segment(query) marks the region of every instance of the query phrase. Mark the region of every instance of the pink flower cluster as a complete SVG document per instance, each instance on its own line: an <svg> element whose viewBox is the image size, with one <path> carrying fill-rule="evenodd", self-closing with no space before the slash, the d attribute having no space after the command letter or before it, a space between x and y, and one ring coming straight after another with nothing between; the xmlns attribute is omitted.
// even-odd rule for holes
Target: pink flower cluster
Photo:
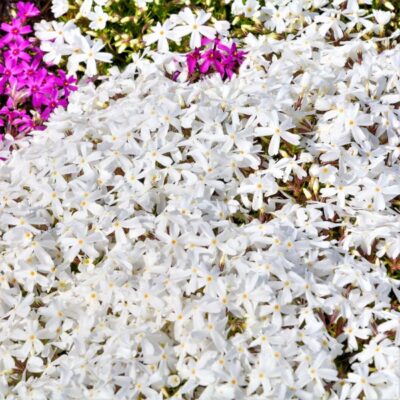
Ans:
<svg viewBox="0 0 400 400"><path fill-rule="evenodd" d="M214 72L218 72L223 79L230 78L234 75L233 74L238 72L240 66L244 61L246 53L243 51L239 51L235 43L230 46L222 44L220 38L210 39L203 37L201 42L202 48L197 48L186 56L187 66L191 80L195 80L207 74Z"/></svg>
<svg viewBox="0 0 400 400"><path fill-rule="evenodd" d="M15 138L19 138L34 130L43 130L45 122L56 107L61 106L66 107L69 94L78 88L74 85L77 79L66 76L64 71L55 69L49 64L44 63L43 58L44 53L40 50L38 41L32 34L32 27L26 22L30 18L38 16L40 12L33 3L17 2L16 7L16 17L12 19L10 23L1 23L0 28L0 54L0 141L4 140L5 135L11 135Z"/></svg>

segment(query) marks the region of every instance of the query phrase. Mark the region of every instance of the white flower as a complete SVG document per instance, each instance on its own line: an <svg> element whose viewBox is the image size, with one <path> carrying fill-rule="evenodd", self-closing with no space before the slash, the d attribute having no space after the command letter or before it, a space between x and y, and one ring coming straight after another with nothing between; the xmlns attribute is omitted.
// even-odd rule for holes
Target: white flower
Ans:
<svg viewBox="0 0 400 400"><path fill-rule="evenodd" d="M24 321L23 325L13 330L10 335L10 338L16 340L21 340L24 344L19 348L15 350L15 354L19 359L24 360L30 354L35 355L40 355L44 347L43 342L40 340L46 337L45 330L39 329L39 325L37 320L27 319L29 320Z"/></svg>
<svg viewBox="0 0 400 400"><path fill-rule="evenodd" d="M343 30L345 25L340 19L340 13L336 12L336 10L332 10L332 11L328 9L326 12L320 15L316 16L315 21L317 23L322 23L319 26L319 32L323 37L327 34L329 30L332 30L336 39L339 39L343 37Z"/></svg>
<svg viewBox="0 0 400 400"><path fill-rule="evenodd" d="M58 44L64 43L64 38L67 33L79 31L75 24L71 20L66 23L54 21L50 22L43 20L39 23L35 23L35 34L42 42L43 45L45 41L53 41Z"/></svg>
<svg viewBox="0 0 400 400"><path fill-rule="evenodd" d="M208 38L215 38L215 29L204 24L210 19L211 15L210 13L206 13L202 10L196 15L187 7L178 14L179 20L178 18L179 23L184 25L175 28L174 32L178 37L182 37L190 34L190 46L193 50L196 47L200 47L201 43L201 37L204 36Z"/></svg>
<svg viewBox="0 0 400 400"><path fill-rule="evenodd" d="M91 22L89 25L90 28L95 30L99 30L104 29L109 18L108 13L107 15L99 5L94 8L94 12L90 12L88 13L88 17Z"/></svg>
<svg viewBox="0 0 400 400"><path fill-rule="evenodd" d="M229 21L219 20L218 20L214 22L214 27L217 33L218 34L222 36L227 36L229 35L230 23Z"/></svg>
<svg viewBox="0 0 400 400"><path fill-rule="evenodd" d="M309 385L309 384L313 386L312 391L316 396L321 396L325 391L323 384L324 381L328 382L337 381L337 371L328 363L329 357L324 353L320 352L312 362L308 365L300 365L296 372L298 376L299 380L299 384L302 386Z"/></svg>
<svg viewBox="0 0 400 400"><path fill-rule="evenodd" d="M281 123L279 114L275 110L268 115L268 116L265 122L268 124L268 127L262 127L256 128L255 132L257 133L257 136L271 136L271 138L268 149L268 155L274 155L278 154L279 150L281 137L286 141L294 145L298 145L300 141L299 140L299 136L292 133L288 132L288 129L294 128L294 126L289 119L285 119Z"/></svg>
<svg viewBox="0 0 400 400"><path fill-rule="evenodd" d="M355 350L357 350L358 347L357 338L366 339L370 336L371 332L370 329L366 328L361 328L357 326L354 321L349 321L344 328L344 332L340 335L338 337L338 341L340 341L347 340L349 348Z"/></svg>
<svg viewBox="0 0 400 400"><path fill-rule="evenodd" d="M330 197L335 196L335 199L340 207L344 208L346 203L346 197L350 195L355 196L360 190L359 186L350 183L344 182L336 181L334 186L321 189L321 195L324 197Z"/></svg>
<svg viewBox="0 0 400 400"><path fill-rule="evenodd" d="M386 202L390 200L400 193L400 184L393 185L389 176L383 174L379 176L377 181L373 180L369 178L364 178L362 181L364 187L360 194L360 198L368 200L373 203L375 210L383 210L386 206Z"/></svg>
<svg viewBox="0 0 400 400"><path fill-rule="evenodd" d="M70 69L75 70L78 64L82 62L86 63L86 67L85 72L90 77L95 75L97 71L96 61L111 62L112 57L111 54L99 51L105 46L100 40L96 40L92 43L86 38L79 36L77 39L80 46L79 51L76 55L72 55L69 59Z"/></svg>
<svg viewBox="0 0 400 400"><path fill-rule="evenodd" d="M347 107L344 116L344 120L345 130L351 132L356 142L362 145L366 145L366 132L361 127L370 125L370 117L367 115L359 111L359 104L355 104Z"/></svg>
<svg viewBox="0 0 400 400"><path fill-rule="evenodd" d="M260 5L258 1L256 0L247 0L243 6L244 12L245 17L250 18L256 16L257 16L258 12L257 12L260 7Z"/></svg>
<svg viewBox="0 0 400 400"><path fill-rule="evenodd" d="M174 26L171 21L168 20L161 24L158 21L156 25L152 27L152 32L144 36L144 40L147 46L153 43L157 42L157 48L159 52L167 52L169 49L168 40L178 41L178 37L174 30L172 30Z"/></svg>
<svg viewBox="0 0 400 400"><path fill-rule="evenodd" d="M331 184L336 180L337 176L337 168L333 167L333 166L328 164L328 165L321 166L316 168L312 168L317 166L315 165L310 168L310 173L319 178L320 182L325 183L331 183Z"/></svg>
<svg viewBox="0 0 400 400"><path fill-rule="evenodd" d="M266 28L268 28L272 30L276 30L277 33L281 33L285 31L287 25L287 21L285 21L285 15L282 9L277 5L275 8L275 4L269 3L262 9L265 13L265 20L266 20L264 24Z"/></svg>
<svg viewBox="0 0 400 400"><path fill-rule="evenodd" d="M66 249L66 259L71 262L81 250L88 256L93 259L99 256L99 253L96 249L95 243L99 242L102 238L102 235L98 233L88 233L86 228L79 224L76 224L73 229L75 231L73 236L63 238L60 242L61 246Z"/></svg>
<svg viewBox="0 0 400 400"><path fill-rule="evenodd" d="M84 17L88 17L90 12L91 12L93 4L93 0L84 0L82 4L80 6L80 12Z"/></svg>
<svg viewBox="0 0 400 400"><path fill-rule="evenodd" d="M277 192L278 188L276 183L272 176L268 174L252 174L243 184L240 189L238 193L252 193L253 197L251 205L252 209L257 210L262 209L264 201L264 196L269 196L274 194Z"/></svg>
<svg viewBox="0 0 400 400"><path fill-rule="evenodd" d="M250 373L250 377L249 384L247 388L247 394L249 395L253 393L257 390L260 385L263 389L263 393L266 394L270 392L271 390L271 381L269 377L269 370L264 367L260 367L256 369L252 369Z"/></svg>
<svg viewBox="0 0 400 400"><path fill-rule="evenodd" d="M373 13L373 15L378 24L382 26L387 24L390 22L391 18L391 13L390 11L376 10L374 8Z"/></svg>
<svg viewBox="0 0 400 400"><path fill-rule="evenodd" d="M356 357L360 362L369 364L373 361L378 369L384 368L388 365L388 360L391 356L398 357L400 353L398 348L397 348L392 345L392 341L386 338L385 339L383 335L379 335L369 342L365 347Z"/></svg>
<svg viewBox="0 0 400 400"><path fill-rule="evenodd" d="M69 6L69 4L68 0L52 0L52 3L51 10L55 17L56 18L58 18L68 12Z"/></svg>
<svg viewBox="0 0 400 400"><path fill-rule="evenodd" d="M62 43L48 41L41 43L41 50L45 52L44 58L43 58L45 62L50 63L57 65L60 64L61 61L63 57L69 55L70 53L66 46Z"/></svg>
<svg viewBox="0 0 400 400"><path fill-rule="evenodd" d="M353 368L354 372L349 372L347 380L350 382L354 383L354 385L351 389L351 398L357 398L362 391L368 399L374 400L375 399L379 399L379 395L373 385L381 384L381 383L385 382L387 378L380 372L374 372L370 375L368 365L362 364L356 364Z"/></svg>
<svg viewBox="0 0 400 400"><path fill-rule="evenodd" d="M86 70L88 76L94 76L97 72L96 61L106 62L110 62L112 57L111 54L99 51L105 46L100 39L93 42L87 37L82 36L79 28L71 21L67 22L66 24L53 21L49 24L43 21L35 26L35 31L36 35L41 41L41 48L45 53L44 60L50 63L59 64L62 58L66 55L68 60L67 67L69 74L75 74L79 67L80 63L84 62L88 64ZM103 15L98 13L93 13L97 15Z"/></svg>

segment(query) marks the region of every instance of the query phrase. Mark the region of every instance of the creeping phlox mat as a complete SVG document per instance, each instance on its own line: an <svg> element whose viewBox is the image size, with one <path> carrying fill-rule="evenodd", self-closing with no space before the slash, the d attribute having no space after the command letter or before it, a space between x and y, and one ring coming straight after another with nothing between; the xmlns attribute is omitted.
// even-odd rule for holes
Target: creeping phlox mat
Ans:
<svg viewBox="0 0 400 400"><path fill-rule="evenodd" d="M248 33L240 40L218 33L219 26L207 25L207 14L184 9L171 17L169 29L184 36L183 22L191 12L206 29L193 35L186 28L187 52L172 52L148 35L145 52L131 54L133 62L119 70L100 42L94 42L70 24L69 34L45 38L44 26L63 27L64 22L42 21L36 29L44 44L42 57L68 47L71 54L64 54L66 87L78 77L77 89L68 91L68 103L54 109L44 127L2 149L0 171L0 398L4 399L231 400L332 400L361 399L394 400L400 397L400 217L400 114L400 50L393 27L391 39L383 38L386 11L364 20L361 5L359 20L351 25L356 2L324 2L307 9L308 2L236 2L227 2L238 18L247 18L276 33ZM76 2L99 14L117 2ZM53 1L60 17L74 11L66 1ZM291 17L301 14L308 18L292 35ZM108 63L108 76L96 76L101 69L93 49ZM69 45L85 39L90 46L81 55ZM365 41L366 29L375 38ZM335 23L330 10L339 13Z"/></svg>

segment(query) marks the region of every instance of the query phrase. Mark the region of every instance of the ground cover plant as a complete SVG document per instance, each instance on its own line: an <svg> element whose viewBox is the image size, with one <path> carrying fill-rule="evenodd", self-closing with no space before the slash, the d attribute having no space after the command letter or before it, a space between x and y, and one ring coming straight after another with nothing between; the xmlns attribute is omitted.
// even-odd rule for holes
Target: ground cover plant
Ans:
<svg viewBox="0 0 400 400"><path fill-rule="evenodd" d="M111 399L292 400L398 399L400 394L400 164L400 45L395 2L349 1L233 1L229 2L95 1L70 2L55 0L49 5L54 15L36 23L34 30L45 60L79 79L78 90L69 92L68 105L54 108L40 131L33 131L0 163L0 399ZM121 50L117 43L129 30L129 44Z"/></svg>
<svg viewBox="0 0 400 400"><path fill-rule="evenodd" d="M69 94L76 89L74 77L66 75L64 71L44 62L43 58L44 54L40 49L40 41L32 35L33 30L30 20L40 15L40 10L31 3L17 2L14 12L14 16L10 16L9 21L0 24L0 45L2 49L0 56L0 126L3 130L0 134L0 153L6 154L9 150L15 146L15 141L26 136L33 130L41 130L45 128L43 124L49 117L52 111L59 106L66 107Z"/></svg>

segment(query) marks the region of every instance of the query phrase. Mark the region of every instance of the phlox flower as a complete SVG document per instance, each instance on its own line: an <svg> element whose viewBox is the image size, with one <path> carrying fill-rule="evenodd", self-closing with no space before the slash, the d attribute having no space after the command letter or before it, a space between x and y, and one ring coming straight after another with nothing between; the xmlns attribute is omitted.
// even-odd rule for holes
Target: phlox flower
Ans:
<svg viewBox="0 0 400 400"><path fill-rule="evenodd" d="M68 0L53 0L52 3L51 10L55 17L56 18L58 18L68 12L69 8L69 4Z"/></svg>
<svg viewBox="0 0 400 400"><path fill-rule="evenodd" d="M7 133L14 137L21 137L32 130L43 130L43 118L41 106L46 103L52 90L56 91L58 97L60 97L60 90L56 87L53 75L43 67L43 53L36 45L36 41L25 36L32 32L31 26L26 24L27 19L39 15L39 10L31 3L18 2L16 6L18 15L9 24L3 23L0 29L8 33L0 39L5 48L0 66L2 76L0 76L0 91L6 95L5 105L2 109L2 115L8 115L8 120L5 128ZM66 99L57 98L57 102L66 106ZM27 107L34 107L29 113L20 108ZM50 114L46 110L46 117ZM55 96L49 103L55 100Z"/></svg>
<svg viewBox="0 0 400 400"><path fill-rule="evenodd" d="M227 53L223 57L222 61L225 68L225 71L229 78L232 78L233 73L236 72L238 65L241 65L245 59L246 53L245 51L239 51L235 42L230 47L226 46L221 43L218 43L217 47L221 50L225 51Z"/></svg>
<svg viewBox="0 0 400 400"><path fill-rule="evenodd" d="M210 13L206 13L202 10L196 15L187 7L178 14L179 22L184 24L182 26L178 26L174 29L174 33L179 37L182 37L190 34L190 47L194 49L201 46L201 41L202 35L210 39L215 38L215 29L204 24L210 19L211 15Z"/></svg>
<svg viewBox="0 0 400 400"><path fill-rule="evenodd" d="M353 372L349 372L347 380L354 384L350 391L351 399L356 399L362 391L368 399L374 400L375 399L379 399L379 396L374 386L380 384L385 383L387 378L380 372L374 372L370 375L368 365L362 364L356 364L353 368Z"/></svg>
<svg viewBox="0 0 400 400"><path fill-rule="evenodd" d="M389 23L391 19L391 12L389 11L378 10L374 9L373 12L372 12L375 19L380 26L383 26Z"/></svg>
<svg viewBox="0 0 400 400"><path fill-rule="evenodd" d="M41 112L41 117L43 120L47 120L56 107L61 106L66 107L67 105L67 100L63 99L59 99L59 95L58 90L54 89L49 92L45 93L47 94L44 106L45 106L43 110Z"/></svg>
<svg viewBox="0 0 400 400"><path fill-rule="evenodd" d="M366 339L370 336L371 332L370 329L366 328L361 328L357 326L354 322L355 321L349 321L344 328L344 332L340 335L338 337L338 341L348 340L347 341L348 345L350 349L357 350L358 346L357 338Z"/></svg>
<svg viewBox="0 0 400 400"><path fill-rule="evenodd" d="M33 3L29 2L19 1L16 5L17 11L17 15L22 21L23 22L30 18L40 15L40 11Z"/></svg>
<svg viewBox="0 0 400 400"><path fill-rule="evenodd" d="M198 48L197 47L194 51L186 55L186 59L189 73L191 75L195 72L196 68L197 65L201 57L200 49Z"/></svg>
<svg viewBox="0 0 400 400"><path fill-rule="evenodd" d="M94 12L89 12L88 17L91 22L89 25L90 28L95 30L99 30L104 29L109 18L108 14L103 11L102 7L98 6L94 7Z"/></svg>
<svg viewBox="0 0 400 400"><path fill-rule="evenodd" d="M320 352L313 361L313 362L308 365L301 365L296 372L298 375L299 380L299 384L304 387L306 385L311 384L313 387L312 392L317 396L322 396L325 391L323 383L324 381L333 382L337 380L337 371L331 367L332 363L329 363L329 357L326 353Z"/></svg>
<svg viewBox="0 0 400 400"><path fill-rule="evenodd" d="M192 52L186 55L186 60L189 74L191 79L197 78L196 74L205 75L211 72L218 72L222 79L228 78L231 79L234 73L237 73L240 66L244 62L245 52L243 51L238 51L236 44L234 43L230 46L221 43L220 39L216 38L211 40L205 37L201 39L201 45L205 48L202 54L200 48L197 48Z"/></svg>
<svg viewBox="0 0 400 400"><path fill-rule="evenodd" d="M91 233L84 232L80 232L73 236L69 237L62 240L60 244L64 247L68 249L68 253L66 257L68 260L72 261L81 250L91 258L94 259L99 255L95 245L98 241L102 239L102 235L97 232Z"/></svg>
<svg viewBox="0 0 400 400"><path fill-rule="evenodd" d="M4 64L0 64L0 72L3 76L0 80L0 86L4 85L10 78L11 77L19 76L23 71L23 64L19 63L14 59L8 57L4 60Z"/></svg>
<svg viewBox="0 0 400 400"><path fill-rule="evenodd" d="M264 196L268 196L272 195L276 193L278 189L277 185L273 177L270 174L266 173L264 174L252 174L249 178L244 181L243 185L239 188L239 193L244 194L248 193L253 195L252 196L251 208L255 210L259 210L263 208L264 200Z"/></svg>
<svg viewBox="0 0 400 400"><path fill-rule="evenodd" d="M91 77L95 75L97 71L96 61L98 60L104 62L111 62L112 57L111 54L99 51L105 46L100 40L96 40L92 42L85 38L80 35L79 41L81 48L81 53L75 55L69 58L69 62L76 65L82 62L86 63L86 72L87 76Z"/></svg>
<svg viewBox="0 0 400 400"><path fill-rule="evenodd" d="M331 197L335 196L335 200L340 207L345 207L346 203L346 198L349 196L355 196L360 190L359 186L351 182L345 182L337 180L333 186L327 187L321 189L321 195L325 197Z"/></svg>
<svg viewBox="0 0 400 400"><path fill-rule="evenodd" d="M268 116L264 123L268 123L268 127L259 127L255 129L257 136L272 136L268 148L268 154L272 156L278 154L280 145L281 138L290 143L294 145L298 145L300 143L299 136L288 131L290 129L294 127L293 123L288 119L286 119L281 122L280 119L280 115L276 111L272 111Z"/></svg>
<svg viewBox="0 0 400 400"><path fill-rule="evenodd" d="M55 80L57 85L63 89L65 96L67 96L72 92L77 90L77 86L75 84L77 81L75 77L71 76L67 76L67 75L62 69L58 70L58 75Z"/></svg>
<svg viewBox="0 0 400 400"><path fill-rule="evenodd" d="M64 43L64 39L70 35L77 32L77 27L71 20L66 23L54 21L47 21L43 20L35 25L35 34L37 38L41 40L41 48L46 42L50 41L52 43L59 44L59 45Z"/></svg>
<svg viewBox="0 0 400 400"><path fill-rule="evenodd" d="M24 340L24 345L16 351L17 357L21 359L25 359L31 353L36 354L40 354L44 347L44 345L41 339L45 338L45 330L40 328L37 320L27 319L23 326L15 328L11 333L11 337L16 340Z"/></svg>
<svg viewBox="0 0 400 400"><path fill-rule="evenodd" d="M400 185L393 184L393 180L391 183L391 178L387 175L382 174L376 181L369 178L365 178L362 180L364 187L359 194L359 198L365 200L367 199L372 202L376 210L383 210L386 206L386 202L390 200L400 193Z"/></svg>
<svg viewBox="0 0 400 400"><path fill-rule="evenodd" d="M32 103L34 107L38 107L46 103L47 95L51 88L51 84L48 80L47 74L45 70L37 71L33 77L29 77L26 82L26 85L29 91L29 93L32 97Z"/></svg>
<svg viewBox="0 0 400 400"><path fill-rule="evenodd" d="M256 0L247 0L244 5L243 8L245 17L250 18L256 16L257 16L258 12L257 12L260 7L260 5L258 1Z"/></svg>
<svg viewBox="0 0 400 400"><path fill-rule="evenodd" d="M12 24L3 23L0 25L0 29L5 32L7 32L7 34L1 38L1 42L5 44L7 44L11 42L12 41L18 40L20 39L22 35L27 34L32 32L32 31L31 27L27 25L23 25L23 21L22 20L18 18L19 19L13 19L11 23Z"/></svg>
<svg viewBox="0 0 400 400"><path fill-rule="evenodd" d="M370 125L370 117L367 115L359 111L359 105L355 104L348 107L345 112L344 119L345 130L351 132L356 142L362 146L366 145L365 144L366 134L362 127Z"/></svg>
<svg viewBox="0 0 400 400"><path fill-rule="evenodd" d="M207 73L210 68L211 64L213 66L218 73L222 76L224 75L224 69L221 63L221 55L219 51L214 49L210 49L203 53L200 58L202 62L199 69L202 74L203 74Z"/></svg>
<svg viewBox="0 0 400 400"><path fill-rule="evenodd" d="M44 122L41 115L36 115L32 116L30 115L24 114L15 121L18 122L18 128L20 132L24 133L28 133L32 131L40 131L45 129Z"/></svg>
<svg viewBox="0 0 400 400"><path fill-rule="evenodd" d="M28 62L32 59L29 53L24 50L26 50L30 47L30 43L22 38L18 37L18 39L8 44L8 48L10 48L4 53L5 57L9 58L12 60L17 61L22 60L26 62Z"/></svg>
<svg viewBox="0 0 400 400"><path fill-rule="evenodd" d="M152 27L152 33L146 34L144 38L146 45L150 45L157 42L157 48L159 52L167 52L169 49L168 40L172 40L177 41L179 36L173 31L174 25L169 19L162 24L161 25L159 21L155 26Z"/></svg>
<svg viewBox="0 0 400 400"><path fill-rule="evenodd" d="M392 342L380 334L372 339L355 358L366 365L368 365L373 362L378 369L385 368L388 362L388 358L389 358L391 354L397 357L400 355L399 349L394 346Z"/></svg>

